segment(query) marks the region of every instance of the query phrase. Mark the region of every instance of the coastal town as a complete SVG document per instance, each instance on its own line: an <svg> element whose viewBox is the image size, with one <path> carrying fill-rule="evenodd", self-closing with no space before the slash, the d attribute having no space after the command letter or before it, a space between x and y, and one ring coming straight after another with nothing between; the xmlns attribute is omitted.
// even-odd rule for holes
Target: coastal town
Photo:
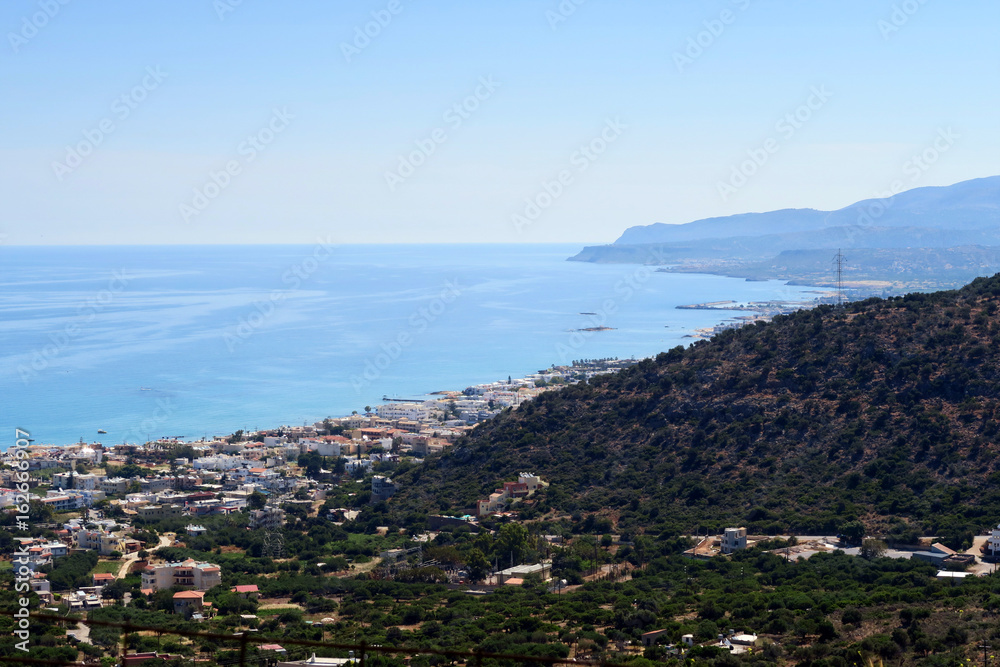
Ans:
<svg viewBox="0 0 1000 667"><path fill-rule="evenodd" d="M30 525L9 522L0 534L9 546L4 555L37 600L40 610L65 616L70 641L89 647L90 627L73 619L111 606L146 606L160 593L163 608L187 621L202 622L219 614L219 605L205 596L211 590L227 592L255 604L261 592L258 584L221 585L234 575L222 564L175 555L205 539L212 526L240 524L247 532L264 535L264 547L253 555L288 561L296 558L284 548L282 534L290 520L313 519L344 527L357 519L364 508L389 500L398 490L392 471L423 464L424 457L442 453L480 424L545 392L625 368L635 360L580 360L542 370L522 378L475 385L460 391L440 391L421 400L386 399L383 404L302 426L285 426L208 440L187 441L171 438L115 445L84 441L69 445L34 444L5 453L0 470L0 504L9 520L28 497ZM331 575L397 577L402 571L427 569L422 550L432 547L441 530L496 531L479 523L490 516L516 520L518 506L549 485L538 476L526 471L513 480L496 479L497 488L460 516L434 515L426 517L427 530L414 534L373 525L366 547L336 559L338 566L322 568ZM551 557L534 562L492 567L430 560L444 581L484 592L534 576L551 585ZM172 659L170 654L135 650L120 657L124 665ZM244 613L241 621L255 626L258 619ZM273 647L266 650L280 658L285 649Z"/></svg>

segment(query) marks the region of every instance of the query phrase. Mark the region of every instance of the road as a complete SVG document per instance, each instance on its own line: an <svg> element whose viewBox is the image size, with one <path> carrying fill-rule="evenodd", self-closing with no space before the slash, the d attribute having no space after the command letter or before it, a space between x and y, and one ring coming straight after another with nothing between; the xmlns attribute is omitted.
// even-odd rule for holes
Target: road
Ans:
<svg viewBox="0 0 1000 667"><path fill-rule="evenodd" d="M132 564L138 560L138 552L128 555L123 558L123 562L116 575L116 579L122 579L126 577ZM163 547L171 546L175 536L161 535L157 546L146 550L151 553Z"/></svg>
<svg viewBox="0 0 1000 667"><path fill-rule="evenodd" d="M76 628L72 633L80 642L85 642L89 643L90 631L89 626L81 621L78 624Z"/></svg>

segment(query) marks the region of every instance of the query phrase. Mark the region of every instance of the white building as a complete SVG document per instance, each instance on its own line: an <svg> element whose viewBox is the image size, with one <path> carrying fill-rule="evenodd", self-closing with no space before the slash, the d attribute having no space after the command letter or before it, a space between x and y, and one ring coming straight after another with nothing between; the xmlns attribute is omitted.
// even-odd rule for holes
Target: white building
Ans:
<svg viewBox="0 0 1000 667"><path fill-rule="evenodd" d="M117 550L120 553L125 553L124 540L122 536L100 530L81 530L76 534L77 546L82 549L95 550L101 555L106 556Z"/></svg>
<svg viewBox="0 0 1000 667"><path fill-rule="evenodd" d="M66 472L64 473L58 473L53 476L53 488L58 489L87 490L94 490L100 488L100 482L103 477L92 474L78 474L74 472Z"/></svg>
<svg viewBox="0 0 1000 667"><path fill-rule="evenodd" d="M284 525L285 517L285 512L279 508L275 507L266 507L260 510L255 510L250 512L250 520L249 525L251 529L262 529L273 530L278 529Z"/></svg>
<svg viewBox="0 0 1000 667"><path fill-rule="evenodd" d="M747 531L745 527L733 527L725 529L721 542L721 553L726 554L730 554L736 551L746 549L747 545Z"/></svg>
<svg viewBox="0 0 1000 667"><path fill-rule="evenodd" d="M990 536L987 540L984 546L984 555L988 557L996 558L1000 557L1000 524L998 527L993 529Z"/></svg>
<svg viewBox="0 0 1000 667"><path fill-rule="evenodd" d="M378 417L387 420L394 420L405 419L418 421L428 418L430 413L429 409L422 404L414 403L391 403L377 406L375 411Z"/></svg>
<svg viewBox="0 0 1000 667"><path fill-rule="evenodd" d="M39 501L57 511L65 511L77 509L83 506L83 498L82 494L61 494L57 491L48 491L46 497Z"/></svg>
<svg viewBox="0 0 1000 667"><path fill-rule="evenodd" d="M547 486L549 485L541 480L539 476L533 473L526 473L519 473L518 482L526 485L529 493L533 493L540 488Z"/></svg>
<svg viewBox="0 0 1000 667"><path fill-rule="evenodd" d="M205 562L197 562L191 559L185 561L146 567L141 576L141 585L143 589L160 590L176 586L206 591L221 583L221 568L217 565Z"/></svg>
<svg viewBox="0 0 1000 667"><path fill-rule="evenodd" d="M495 406L508 406L516 404L518 401L518 396L517 392L511 391L492 390L483 393L481 397L488 402L493 401Z"/></svg>
<svg viewBox="0 0 1000 667"><path fill-rule="evenodd" d="M345 461L345 469L348 474L357 475L371 470L372 466L372 461L369 459L349 459Z"/></svg>
<svg viewBox="0 0 1000 667"><path fill-rule="evenodd" d="M245 467L251 464L251 462L241 457L219 455L217 456L202 457L194 460L193 465L194 469L199 470L231 470Z"/></svg>
<svg viewBox="0 0 1000 667"><path fill-rule="evenodd" d="M540 477L532 473L520 473L517 482L505 482L502 489L498 489L486 499L480 499L477 504L477 512L480 517L493 513L503 511L513 500L532 496L537 490L549 486Z"/></svg>
<svg viewBox="0 0 1000 667"><path fill-rule="evenodd" d="M83 446L78 448L67 448L66 456L71 459L80 461L90 465L99 465L103 459L103 449L95 449L89 446Z"/></svg>
<svg viewBox="0 0 1000 667"><path fill-rule="evenodd" d="M149 493L159 493L159 492L173 489L175 484L175 478L170 476L160 477L144 478L139 480L141 492Z"/></svg>
<svg viewBox="0 0 1000 667"><path fill-rule="evenodd" d="M305 451L313 452L321 456L332 457L339 457L341 454L341 444L338 442L329 442L318 440L304 439L299 443Z"/></svg>
<svg viewBox="0 0 1000 667"><path fill-rule="evenodd" d="M109 495L125 495L130 480L120 477L114 478L106 478L101 480L100 485L100 490Z"/></svg>
<svg viewBox="0 0 1000 667"><path fill-rule="evenodd" d="M54 541L43 543L42 548L50 552L53 558L68 555L68 547L61 542Z"/></svg>
<svg viewBox="0 0 1000 667"><path fill-rule="evenodd" d="M176 504L151 504L137 508L137 517L147 521L157 521L166 518L173 518L180 517L183 511L183 507Z"/></svg>
<svg viewBox="0 0 1000 667"><path fill-rule="evenodd" d="M382 475L373 475L371 483L371 488L373 501L386 500L396 493L397 489L396 485L389 477Z"/></svg>

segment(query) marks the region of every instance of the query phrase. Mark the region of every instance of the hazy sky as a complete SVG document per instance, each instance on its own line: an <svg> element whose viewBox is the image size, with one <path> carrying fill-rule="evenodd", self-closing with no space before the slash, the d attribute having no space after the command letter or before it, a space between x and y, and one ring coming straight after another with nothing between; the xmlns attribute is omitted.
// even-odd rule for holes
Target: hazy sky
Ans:
<svg viewBox="0 0 1000 667"><path fill-rule="evenodd" d="M0 125L0 236L7 244L236 243L310 242L321 235L339 242L611 242L628 226L790 207L837 208L885 191L896 181L907 188L999 174L1000 145L1000 4L992 0L704 0L578 0L356 1L178 0L164 1L5 0L0 6Z"/></svg>

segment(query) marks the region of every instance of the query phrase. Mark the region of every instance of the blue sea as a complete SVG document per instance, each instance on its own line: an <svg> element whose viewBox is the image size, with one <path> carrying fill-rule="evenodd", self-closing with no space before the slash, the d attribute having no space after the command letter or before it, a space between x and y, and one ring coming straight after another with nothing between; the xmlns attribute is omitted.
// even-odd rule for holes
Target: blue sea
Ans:
<svg viewBox="0 0 1000 667"><path fill-rule="evenodd" d="M205 246L0 247L0 447L13 445L15 427L28 431L37 443L66 444L81 440L114 444L172 435L193 439L251 429L310 422L379 404L384 396L404 398L518 376L576 359L646 357L692 340L684 335L738 313L675 309L676 305L725 300L812 299L816 294L807 288L713 276L663 273L635 265L600 265L565 261L581 249L578 245L404 245L330 246L320 242L314 245ZM595 333L577 330L602 326L612 329Z"/></svg>

